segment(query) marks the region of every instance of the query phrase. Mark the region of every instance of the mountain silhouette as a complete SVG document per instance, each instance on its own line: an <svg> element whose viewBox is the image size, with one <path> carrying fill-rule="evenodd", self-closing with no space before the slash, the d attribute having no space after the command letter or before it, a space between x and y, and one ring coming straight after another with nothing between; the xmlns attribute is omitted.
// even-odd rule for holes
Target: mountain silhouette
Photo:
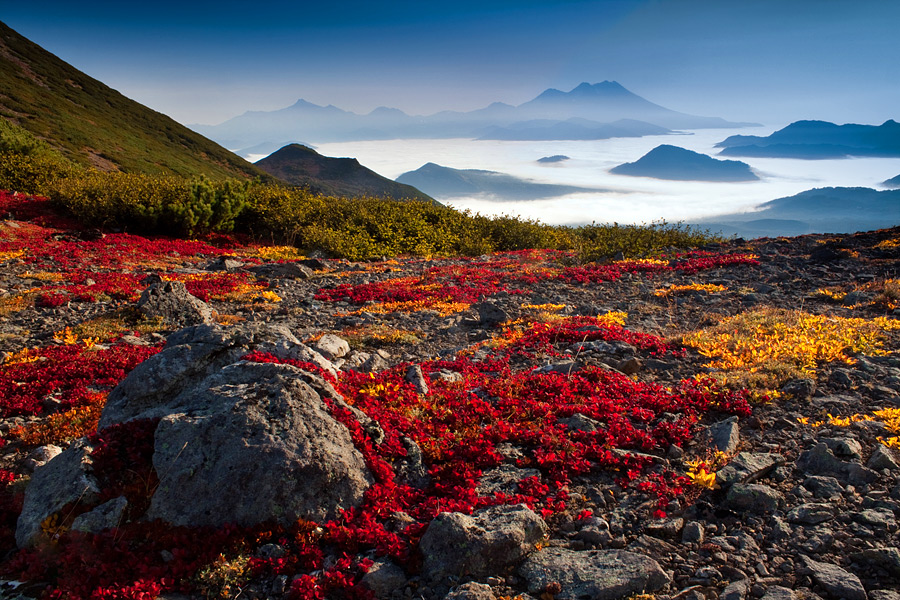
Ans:
<svg viewBox="0 0 900 600"><path fill-rule="evenodd" d="M673 129L717 128L751 126L756 124L729 122L719 118L696 116L674 111L653 103L631 92L616 82L606 81L596 84L583 83L569 92L552 89L546 90L530 101L517 106L496 102L481 109L467 112L445 111L426 116L411 116L395 108L380 107L363 116L332 106L319 106L301 99L291 106L275 111L250 111L217 125L192 125L194 129L230 148L245 148L266 142L286 144L297 139L318 143L356 140L469 138L539 140L562 139L596 139L640 135L655 135Z"/></svg>
<svg viewBox="0 0 900 600"><path fill-rule="evenodd" d="M811 159L845 158L854 156L867 157L900 157L900 124L890 119L879 126L854 124L837 125L828 121L796 121L766 137L738 135L727 138L715 146L723 149L719 154L725 156L742 156Z"/></svg>
<svg viewBox="0 0 900 600"><path fill-rule="evenodd" d="M395 199L413 199L427 201L434 200L412 186L392 181L363 166L354 158L334 158L323 156L307 146L296 144L292 144L282 148L269 156L255 163L258 168L290 184L308 187L311 191L327 195L342 196L370 196Z"/></svg>
<svg viewBox="0 0 900 600"><path fill-rule="evenodd" d="M898 175L885 181L882 185L891 188L900 188L900 175Z"/></svg>
<svg viewBox="0 0 900 600"><path fill-rule="evenodd" d="M634 176L650 177L658 179L727 182L751 181L760 179L753 172L748 164L738 161L716 159L706 155L671 145L659 145L637 161L620 165L611 169L611 173Z"/></svg>
<svg viewBox="0 0 900 600"><path fill-rule="evenodd" d="M880 191L869 188L828 187L808 190L792 196L776 199L762 204L752 211L714 216L699 222L704 228L747 237L794 235L810 233L844 233L885 228L900 224L900 190L890 190Z"/></svg>
<svg viewBox="0 0 900 600"><path fill-rule="evenodd" d="M554 197L583 192L595 192L600 190L570 186L538 183L494 171L470 169L455 169L431 163L427 163L415 171L406 172L398 177L396 181L414 186L439 199L447 199L457 197L486 195L495 200L531 200Z"/></svg>

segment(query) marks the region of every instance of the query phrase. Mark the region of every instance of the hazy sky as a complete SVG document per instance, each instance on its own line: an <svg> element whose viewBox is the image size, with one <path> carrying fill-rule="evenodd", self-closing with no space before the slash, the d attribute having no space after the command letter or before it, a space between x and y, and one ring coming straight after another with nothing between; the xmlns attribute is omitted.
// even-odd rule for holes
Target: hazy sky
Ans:
<svg viewBox="0 0 900 600"><path fill-rule="evenodd" d="M373 0L320 1L286 0L174 2L0 0L0 20L76 67L134 99L185 123L217 123L248 110L273 110L293 104L299 98L365 113L381 105L396 107L413 114L428 114L446 109L469 110L497 101L519 105L549 87L568 90L583 81L614 80L649 100L680 111L776 125L809 117L841 122L880 123L889 118L900 120L900 1L892 0L427 0L380 2Z"/></svg>

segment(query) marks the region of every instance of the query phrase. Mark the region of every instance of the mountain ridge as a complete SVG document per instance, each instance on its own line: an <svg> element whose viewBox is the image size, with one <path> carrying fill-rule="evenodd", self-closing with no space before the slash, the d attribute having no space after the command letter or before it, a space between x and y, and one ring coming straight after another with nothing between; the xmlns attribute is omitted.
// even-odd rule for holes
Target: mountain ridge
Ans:
<svg viewBox="0 0 900 600"><path fill-rule="evenodd" d="M411 199L434 202L434 199L411 186L392 181L363 166L354 158L335 158L323 156L311 148L295 143L284 147L255 163L258 168L290 184L307 187L313 192L327 195L344 196L368 195L399 200L404 199Z"/></svg>
<svg viewBox="0 0 900 600"><path fill-rule="evenodd" d="M634 162L621 164L609 170L612 173L633 176L650 177L658 179L673 180L732 182L753 181L760 179L745 162L716 159L706 155L675 146L664 144L656 147Z"/></svg>
<svg viewBox="0 0 900 600"><path fill-rule="evenodd" d="M516 123L539 119L547 119L562 122L576 117L608 125L622 120L642 121L663 129L719 128L753 126L758 124L726 121L717 117L701 117L671 110L642 98L612 80L596 84L583 83L568 92L552 89L546 90L531 100L515 106L496 101L485 107L467 112L447 110L429 115L410 115L398 109L382 106L366 114L359 114L330 105L320 106L301 99L290 106L272 111L250 111L215 125L190 125L196 130L232 148L248 147L267 141L286 144L291 138L308 140L313 143L362 140L417 138L437 139L462 137L479 138L494 128L510 127Z"/></svg>
<svg viewBox="0 0 900 600"><path fill-rule="evenodd" d="M719 154L725 156L743 156L811 159L845 158L854 156L877 157L900 157L900 123L890 119L879 125L866 125L851 123L840 125L828 121L812 120L799 120L767 136L731 136L714 146L722 149Z"/></svg>

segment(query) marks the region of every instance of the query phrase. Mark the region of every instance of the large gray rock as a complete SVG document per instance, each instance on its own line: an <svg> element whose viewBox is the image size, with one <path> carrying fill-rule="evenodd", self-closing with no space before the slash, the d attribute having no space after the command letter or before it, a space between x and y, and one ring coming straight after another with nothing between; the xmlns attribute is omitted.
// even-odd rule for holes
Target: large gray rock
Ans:
<svg viewBox="0 0 900 600"><path fill-rule="evenodd" d="M334 371L333 365L318 353L303 345L285 326L255 325L239 328L225 329L217 326L203 325L183 329L170 335L163 351L140 363L110 394L101 416L99 427L103 429L111 425L141 418L159 418L169 414L194 410L196 406L193 390L202 380L228 365L236 362L250 351L268 352L282 359L289 358L314 363L327 370Z"/></svg>
<svg viewBox="0 0 900 600"><path fill-rule="evenodd" d="M443 600L496 600L496 597L489 585L473 582L469 582L458 587L445 596Z"/></svg>
<svg viewBox="0 0 900 600"><path fill-rule="evenodd" d="M838 458L826 442L822 441L812 448L802 453L797 461L797 467L804 472L810 474L832 476L843 482L855 485L862 485L874 482L878 479L878 474L854 461L844 461Z"/></svg>
<svg viewBox="0 0 900 600"><path fill-rule="evenodd" d="M800 556L804 564L810 570L813 580L817 583L832 597L836 599L857 600L867 600L867 595L859 578L855 575L834 564L819 562L805 556Z"/></svg>
<svg viewBox="0 0 900 600"><path fill-rule="evenodd" d="M731 463L716 472L716 480L719 485L726 487L735 483L750 483L766 476L778 466L784 463L784 459L781 455L772 453L754 453L740 452Z"/></svg>
<svg viewBox="0 0 900 600"><path fill-rule="evenodd" d="M633 594L659 590L670 582L670 578L655 560L632 552L612 550L576 551L562 548L548 548L532 555L523 562L518 571L527 582L529 594L540 595L549 584L556 582L561 586L561 591L553 596L559 600L574 600L584 598L595 600L617 600Z"/></svg>
<svg viewBox="0 0 900 600"><path fill-rule="evenodd" d="M41 522L59 511L69 504L82 503L89 505L97 501L100 491L98 483L90 472L92 448L84 438L76 441L67 449L36 470L26 490L23 507L17 522L16 535L17 545L21 548L34 546L42 537Z"/></svg>
<svg viewBox="0 0 900 600"><path fill-rule="evenodd" d="M213 311L210 306L187 291L184 283L176 281L154 283L146 288L138 301L137 306L143 315L151 319L158 318L167 324L174 327L181 327L213 323Z"/></svg>
<svg viewBox="0 0 900 600"><path fill-rule="evenodd" d="M124 496L120 496L104 503L94 508L94 509L75 518L70 529L78 531L89 533L96 533L119 526L123 521L124 515L128 505L128 501Z"/></svg>
<svg viewBox="0 0 900 600"><path fill-rule="evenodd" d="M183 398L179 405L193 410L164 416L156 429L153 465L161 478L146 518L160 519L176 525L215 526L231 523L248 526L271 519L287 523L299 518L318 520L334 518L339 511L358 504L371 481L362 456L354 446L346 427L332 418L320 395L303 380L304 372L290 365L241 362L221 369L189 392L192 403Z"/></svg>
<svg viewBox="0 0 900 600"><path fill-rule="evenodd" d="M726 507L739 512L760 513L774 512L785 500L782 494L769 486L758 484L739 484L731 486L724 502Z"/></svg>
<svg viewBox="0 0 900 600"><path fill-rule="evenodd" d="M893 547L885 547L881 548L869 549L856 553L851 556L854 562L883 569L887 571L894 577L900 578L900 549Z"/></svg>
<svg viewBox="0 0 900 600"><path fill-rule="evenodd" d="M709 445L712 450L717 450L727 454L731 454L736 451L740 442L739 425L738 427L737 417L731 417L711 425L707 429L709 440Z"/></svg>
<svg viewBox="0 0 900 600"><path fill-rule="evenodd" d="M408 580L403 569L387 559L382 559L375 562L361 579L360 583L370 589L376 598L389 598L393 592L402 588L406 585Z"/></svg>
<svg viewBox="0 0 900 600"><path fill-rule="evenodd" d="M423 576L432 580L439 580L449 576L465 576L478 577L492 575L516 564L529 553L535 551L535 545L543 539L548 527L543 519L524 505L508 506L503 505L478 511L471 516L460 513L442 513L433 519L421 540L420 547L424 559Z"/></svg>

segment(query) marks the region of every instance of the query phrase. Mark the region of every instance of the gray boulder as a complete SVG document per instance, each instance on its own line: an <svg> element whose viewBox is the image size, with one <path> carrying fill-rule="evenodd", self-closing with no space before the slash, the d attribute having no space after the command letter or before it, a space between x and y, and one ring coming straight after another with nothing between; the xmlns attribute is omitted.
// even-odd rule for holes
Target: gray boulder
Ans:
<svg viewBox="0 0 900 600"><path fill-rule="evenodd" d="M213 323L213 311L210 306L187 291L184 283L176 281L154 283L146 288L138 301L137 306L143 315L150 319L160 318L168 325L175 327L181 327L204 324Z"/></svg>
<svg viewBox="0 0 900 600"><path fill-rule="evenodd" d="M442 513L433 519L421 540L420 547L424 559L423 577L433 580L440 580L448 576L466 576L477 577L493 575L516 564L529 553L535 551L535 545L543 539L548 529L543 519L524 505L510 506L497 506L478 511L471 516L460 513Z"/></svg>
<svg viewBox="0 0 900 600"><path fill-rule="evenodd" d="M301 343L286 327L269 325L227 329L216 326L202 325L183 329L169 336L163 351L140 363L110 394L101 416L99 429L140 418L159 418L168 414L190 411L196 405L192 389L204 379L235 362L250 351L268 352L280 358L290 358L314 363L328 370L334 371L333 365L323 357Z"/></svg>
<svg viewBox="0 0 900 600"><path fill-rule="evenodd" d="M717 450L727 454L731 454L736 451L740 442L740 437L737 417L731 417L709 426L707 430L709 438L709 445L712 450Z"/></svg>
<svg viewBox="0 0 900 600"><path fill-rule="evenodd" d="M364 585L372 591L376 598L389 598L393 592L402 588L406 585L408 580L403 569L387 559L382 559L375 562L361 579L360 583Z"/></svg>
<svg viewBox="0 0 900 600"><path fill-rule="evenodd" d="M444 597L444 600L495 600L496 597L489 585L475 582L471 582L462 585L453 590Z"/></svg>
<svg viewBox="0 0 900 600"><path fill-rule="evenodd" d="M94 509L75 518L70 529L78 531L89 533L96 533L119 526L122 522L128 502L124 496L120 496L104 503L94 508Z"/></svg>
<svg viewBox="0 0 900 600"><path fill-rule="evenodd" d="M320 395L303 380L303 371L287 364L236 363L210 376L190 392L193 410L164 416L156 429L153 463L161 478L146 517L160 519L176 525L215 526L231 523L248 526L270 519L289 523L299 518L318 520L334 518L340 510L359 504L371 480L362 456L352 443L348 430L331 416Z"/></svg>
<svg viewBox="0 0 900 600"><path fill-rule="evenodd" d="M769 486L758 484L735 484L729 490L724 503L726 507L739 512L760 513L774 512L785 500L782 494Z"/></svg>
<svg viewBox="0 0 900 600"><path fill-rule="evenodd" d="M339 336L332 334L324 334L314 345L314 349L330 360L343 357L350 353L350 347L348 342Z"/></svg>
<svg viewBox="0 0 900 600"><path fill-rule="evenodd" d="M92 448L84 438L76 441L67 449L36 470L26 490L23 507L17 522L16 535L17 545L21 548L34 546L42 536L41 523L62 509L68 504L77 503L91 504L97 501L100 491L98 483L90 472Z"/></svg>
<svg viewBox="0 0 900 600"><path fill-rule="evenodd" d="M549 583L558 583L562 588L554 597L559 600L574 600L584 598L595 600L617 600L633 594L657 591L670 582L670 577L655 560L642 555L626 551L609 550L575 551L563 548L548 548L532 555L523 562L518 571L527 583L529 594L538 595L545 591Z"/></svg>
<svg viewBox="0 0 900 600"><path fill-rule="evenodd" d="M796 463L798 468L807 474L832 476L843 482L855 485L861 485L874 482L878 479L878 474L854 461L844 461L837 457L834 452L825 441L821 441L817 445L801 454Z"/></svg>
<svg viewBox="0 0 900 600"><path fill-rule="evenodd" d="M867 595L859 578L855 575L834 564L819 562L805 556L800 556L806 567L810 570L813 580L817 583L832 597L836 599L857 600L867 600Z"/></svg>
<svg viewBox="0 0 900 600"><path fill-rule="evenodd" d="M731 462L716 473L716 479L718 484L724 487L740 482L749 483L760 479L768 475L778 466L784 463L784 459L781 455L772 453L753 453L741 452Z"/></svg>

